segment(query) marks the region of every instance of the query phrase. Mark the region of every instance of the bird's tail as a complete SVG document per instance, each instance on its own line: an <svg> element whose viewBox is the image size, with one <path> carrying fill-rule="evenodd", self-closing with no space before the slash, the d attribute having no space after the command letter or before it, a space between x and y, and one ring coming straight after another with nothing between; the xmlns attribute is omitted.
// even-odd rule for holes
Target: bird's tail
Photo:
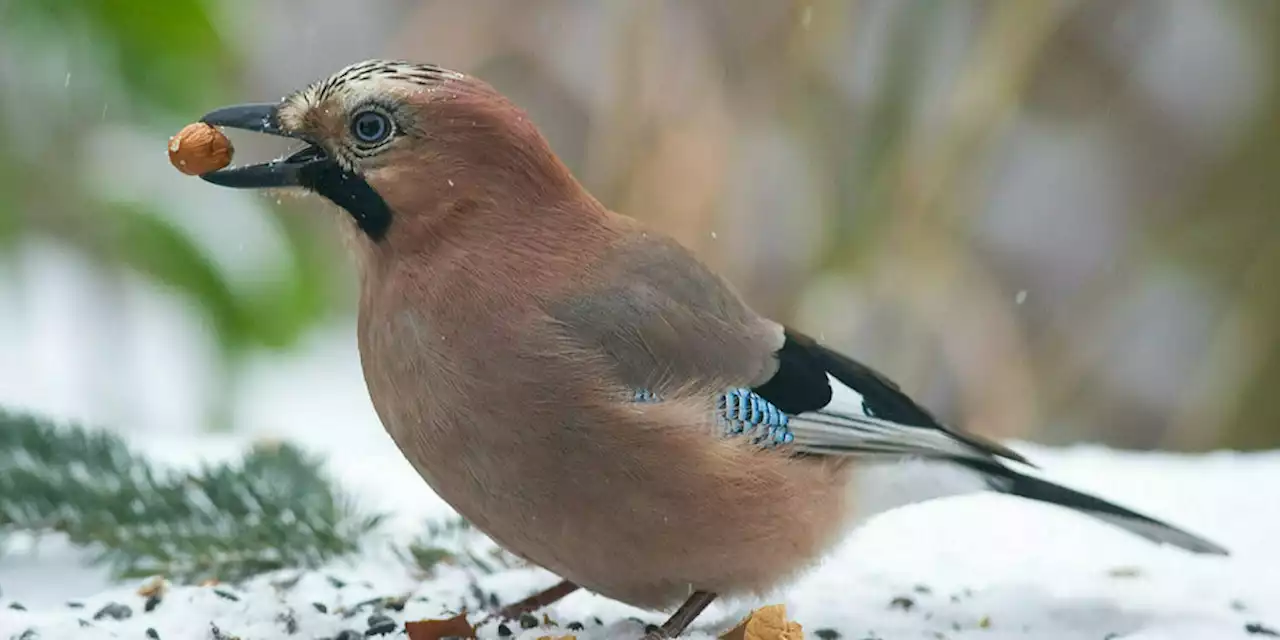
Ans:
<svg viewBox="0 0 1280 640"><path fill-rule="evenodd" d="M1169 544L1198 554L1230 555L1226 549L1201 537L1107 501L1020 472L1000 464L959 462L982 474L991 488L998 492L1069 508L1121 528L1158 544Z"/></svg>

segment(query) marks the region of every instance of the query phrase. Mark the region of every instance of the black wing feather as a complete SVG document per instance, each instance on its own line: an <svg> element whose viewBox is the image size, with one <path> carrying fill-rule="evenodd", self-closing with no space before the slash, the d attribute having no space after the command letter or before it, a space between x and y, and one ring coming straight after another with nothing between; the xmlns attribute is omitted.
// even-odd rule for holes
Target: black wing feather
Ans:
<svg viewBox="0 0 1280 640"><path fill-rule="evenodd" d="M777 354L779 364L777 372L765 383L752 390L788 414L795 415L823 410L831 402L833 394L827 375L829 374L863 396L866 410L875 417L907 426L940 430L963 442L992 455L1031 465L1023 456L995 442L948 427L904 393L896 383L870 367L824 346L805 334L786 327L784 344Z"/></svg>
<svg viewBox="0 0 1280 640"><path fill-rule="evenodd" d="M865 409L877 419L912 428L940 430L955 440L973 447L976 456L954 456L953 461L978 473L994 491L1066 507L1098 518L1155 542L1174 545L1198 553L1226 555L1228 551L1213 542L1110 502L1028 475L1004 465L998 458L1012 459L1033 466L1018 454L997 443L946 426L908 396L892 381L872 368L823 346L804 334L786 328L784 346L778 351L779 368L772 378L752 391L788 414L817 414L809 418L813 423L824 424L827 417L839 415L825 410L834 395L827 374L863 396ZM864 446L848 453L875 452L876 448Z"/></svg>
<svg viewBox="0 0 1280 640"><path fill-rule="evenodd" d="M815 344L811 339L786 328L784 346L776 353L779 363L778 370L767 382L751 389L784 412L793 415L819 410L827 406L832 401L833 393L828 380L825 363L820 353L811 347Z"/></svg>

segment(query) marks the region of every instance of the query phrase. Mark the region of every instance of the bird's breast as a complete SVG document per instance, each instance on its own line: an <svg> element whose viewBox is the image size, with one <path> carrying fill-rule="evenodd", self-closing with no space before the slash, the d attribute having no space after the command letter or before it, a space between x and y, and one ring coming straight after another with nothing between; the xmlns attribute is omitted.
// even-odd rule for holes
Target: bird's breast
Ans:
<svg viewBox="0 0 1280 640"><path fill-rule="evenodd" d="M566 359L555 351L554 340L537 323L507 310L466 309L475 303L460 296L447 308L433 306L430 314L411 304L385 304L363 309L360 332L361 359L370 396L381 422L410 462L439 495L478 525L496 512L513 519L533 520L547 494L556 492L539 479L558 478L557 468L576 452L588 447L590 438L580 427L584 416L574 409L572 372L562 370Z"/></svg>
<svg viewBox="0 0 1280 640"><path fill-rule="evenodd" d="M739 441L714 436L709 421L712 405L695 398L649 403L620 403L599 386L611 376L589 353L575 352L553 321L516 304L508 308L488 307L476 296L458 295L449 306L414 304L414 288L400 287L398 294L364 304L360 321L360 351L369 391L378 415L406 457L439 496L501 546L595 592L641 606L659 607L675 603L695 587L729 594L768 588L816 560L838 535L849 507L845 465L808 462L760 451Z"/></svg>

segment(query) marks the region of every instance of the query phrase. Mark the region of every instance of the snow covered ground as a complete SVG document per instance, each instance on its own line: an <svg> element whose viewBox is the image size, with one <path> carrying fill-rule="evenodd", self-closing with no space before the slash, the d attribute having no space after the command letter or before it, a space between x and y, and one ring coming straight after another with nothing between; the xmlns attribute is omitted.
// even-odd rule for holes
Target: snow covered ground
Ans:
<svg viewBox="0 0 1280 640"><path fill-rule="evenodd" d="M955 498L904 508L869 522L799 582L765 600L715 604L700 620L693 638L709 638L733 625L751 608L780 601L811 638L838 637L816 633L827 628L845 639L1031 638L1074 640L1125 640L1265 638L1280 620L1280 453L1191 456L1122 453L1083 446L1062 450L1020 445L1053 478L1193 530L1231 549L1232 558L1199 557L1159 546L1066 511L997 496ZM424 520L451 513L416 476L377 423L364 389L350 327L338 327L294 356L255 363L239 382L247 392L235 409L244 433L212 436L174 427L192 422L177 402L186 392L174 385L193 356L187 339L150 331L144 360L131 364L127 387L146 391L147 408L159 413L121 432L138 447L159 459L179 464L237 455L252 438L286 438L328 455L330 471L371 510L391 511L396 516L365 554L313 573L265 575L240 589L174 586L149 613L136 583L111 584L99 570L84 567L84 556L54 537L29 547L16 540L0 559L0 639L50 640L131 639L200 640L218 638L265 639L363 637L375 613L402 621L451 614L473 591L462 570L449 569L422 583L388 548L421 532ZM71 325L64 333L51 333L37 345L5 351L17 359L0 373L0 405L112 427L110 414L85 405L82 388L59 384L73 367ZM517 638L559 637L573 621L585 625L578 638L637 638L644 622L659 622L664 616L578 592L547 611L560 628L512 629ZM510 602L555 581L537 569L515 569L480 577L479 589ZM34 336L64 314L48 313L0 332L4 336ZM409 594L402 612L359 603ZM112 603L128 606L130 616L119 621L99 612ZM18 374L41 370L65 359L67 364L47 376ZM501 637L492 625L480 631L483 638Z"/></svg>
<svg viewBox="0 0 1280 640"><path fill-rule="evenodd" d="M1036 638L1081 640L1264 637L1280 623L1280 454L1180 456L1121 453L1086 447L1058 451L1023 445L1053 477L1169 519L1230 547L1232 558L1195 557L1175 549L1161 548L1069 512L998 496L953 498L891 511L851 534L843 546L796 584L766 601L719 603L701 618L695 638L709 638L733 625L752 607L781 601L810 637L871 638ZM421 583L379 538L366 554L313 573L286 572L261 577L242 587L172 587L154 610L145 613L137 583L110 585L98 571L84 568L79 553L52 539L0 558L0 638L49 639L147 638L148 628L166 640L205 640L219 636L244 638L338 638L345 629L364 636L373 614L396 621L448 616L472 596L472 585L461 569L448 569ZM310 446L330 452L332 472L372 507L396 511L387 535L402 542L422 530L423 519L449 515L448 508L430 493L381 432L362 426L364 433L313 439ZM576 593L546 612L559 629L510 627L516 638L558 637L572 621L584 624L578 638L638 638L645 622L659 622L662 615L638 610L589 594ZM555 581L552 575L522 567L479 577L476 587L509 602ZM176 438L140 440L138 445L175 461L199 451L213 457L232 454L244 443L242 437L207 438L202 442ZM360 602L409 595L402 612ZM127 605L132 615L121 621L97 614L110 603ZM501 637L493 625L482 629L481 638ZM840 636L815 634L820 629L834 630Z"/></svg>

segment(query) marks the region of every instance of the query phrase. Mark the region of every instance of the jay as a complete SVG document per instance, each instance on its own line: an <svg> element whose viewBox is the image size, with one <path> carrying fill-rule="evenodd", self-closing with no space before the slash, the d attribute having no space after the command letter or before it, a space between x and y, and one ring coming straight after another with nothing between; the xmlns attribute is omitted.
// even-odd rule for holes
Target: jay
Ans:
<svg viewBox="0 0 1280 640"><path fill-rule="evenodd" d="M524 112L483 81L436 65L374 59L357 63L276 102L223 107L206 114L203 123L301 139L307 147L280 160L207 172L205 181L232 188L298 188L324 197L343 213L360 276L358 343L363 373L378 417L403 454L435 492L495 542L564 581L504 610L507 615L546 605L580 588L639 607L676 612L652 637L676 637L716 597L761 594L788 582L819 559L854 525L886 509L929 498L987 490L1070 508L1148 539L1198 553L1226 555L1224 548L1164 522L1040 478L1027 460L1007 447L942 422L881 373L801 332L755 313L730 285L670 238L602 205L574 178Z"/></svg>

